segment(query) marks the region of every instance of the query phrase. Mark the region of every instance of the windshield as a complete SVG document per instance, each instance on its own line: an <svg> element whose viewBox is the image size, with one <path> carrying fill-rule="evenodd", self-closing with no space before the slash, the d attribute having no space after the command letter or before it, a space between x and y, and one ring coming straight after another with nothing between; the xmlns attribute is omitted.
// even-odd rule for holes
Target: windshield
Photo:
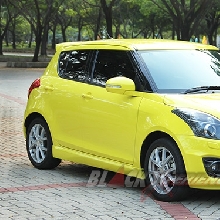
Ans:
<svg viewBox="0 0 220 220"><path fill-rule="evenodd" d="M220 55L219 51L190 50L156 50L152 51L139 51L139 53L143 59L154 81L159 92L183 92L189 89L197 87L206 86L220 86Z"/></svg>

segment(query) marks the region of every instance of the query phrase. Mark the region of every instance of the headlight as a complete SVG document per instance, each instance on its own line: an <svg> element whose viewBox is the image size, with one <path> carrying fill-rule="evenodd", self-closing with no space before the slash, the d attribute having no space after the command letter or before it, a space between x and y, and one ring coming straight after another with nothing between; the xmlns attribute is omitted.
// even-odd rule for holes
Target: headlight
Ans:
<svg viewBox="0 0 220 220"><path fill-rule="evenodd" d="M195 136L207 138L212 139L219 139L220 141L220 120L216 118L211 115L195 110L191 109L187 109L183 108L180 109L176 108L178 109L173 109L172 112L173 113L175 114L187 123L190 128L191 128L195 135Z"/></svg>

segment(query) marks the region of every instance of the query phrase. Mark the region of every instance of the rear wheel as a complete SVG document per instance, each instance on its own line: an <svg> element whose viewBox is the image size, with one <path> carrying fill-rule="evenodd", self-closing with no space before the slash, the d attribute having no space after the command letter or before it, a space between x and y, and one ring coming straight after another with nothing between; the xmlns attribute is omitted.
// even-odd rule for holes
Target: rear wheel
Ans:
<svg viewBox="0 0 220 220"><path fill-rule="evenodd" d="M39 169L52 169L56 167L60 164L61 160L53 157L52 154L52 141L51 134L48 127L47 123L41 118L35 118L30 124L27 130L26 147L28 155L29 158L34 167L38 168Z"/></svg>
<svg viewBox="0 0 220 220"><path fill-rule="evenodd" d="M156 199L163 201L174 201L181 200L186 197L189 189L187 182L185 167L183 161L183 159L176 144L171 140L166 138L162 138L153 142L150 146L147 152L144 166L147 184L149 184L150 191Z"/></svg>

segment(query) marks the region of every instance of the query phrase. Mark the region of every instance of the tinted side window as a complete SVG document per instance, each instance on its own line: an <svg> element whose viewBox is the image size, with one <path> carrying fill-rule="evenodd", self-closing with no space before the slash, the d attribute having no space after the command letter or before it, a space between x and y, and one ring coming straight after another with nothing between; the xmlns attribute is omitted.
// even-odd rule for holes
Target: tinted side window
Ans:
<svg viewBox="0 0 220 220"><path fill-rule="evenodd" d="M118 76L124 76L133 80L134 80L135 76L135 72L133 68L132 64L128 56L126 51L100 50L97 55L94 72L93 73L93 83L101 86L105 86L106 82L109 78L112 78Z"/></svg>
<svg viewBox="0 0 220 220"><path fill-rule="evenodd" d="M65 51L61 52L59 60L59 76L63 78L68 79L79 81L85 81L87 78L88 73L86 71L86 63L88 59L89 55L89 50L84 50L86 51L81 50L79 51Z"/></svg>

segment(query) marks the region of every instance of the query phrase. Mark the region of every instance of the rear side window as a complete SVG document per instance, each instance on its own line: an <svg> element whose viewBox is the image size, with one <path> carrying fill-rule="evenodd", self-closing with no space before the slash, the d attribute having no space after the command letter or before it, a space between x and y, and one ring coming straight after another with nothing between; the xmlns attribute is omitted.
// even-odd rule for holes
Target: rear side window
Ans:
<svg viewBox="0 0 220 220"><path fill-rule="evenodd" d="M87 71L86 70L86 65L89 55L89 50L80 50L78 51L65 51L61 52L59 60L59 76L63 78L78 81L84 81L87 79L88 75Z"/></svg>

